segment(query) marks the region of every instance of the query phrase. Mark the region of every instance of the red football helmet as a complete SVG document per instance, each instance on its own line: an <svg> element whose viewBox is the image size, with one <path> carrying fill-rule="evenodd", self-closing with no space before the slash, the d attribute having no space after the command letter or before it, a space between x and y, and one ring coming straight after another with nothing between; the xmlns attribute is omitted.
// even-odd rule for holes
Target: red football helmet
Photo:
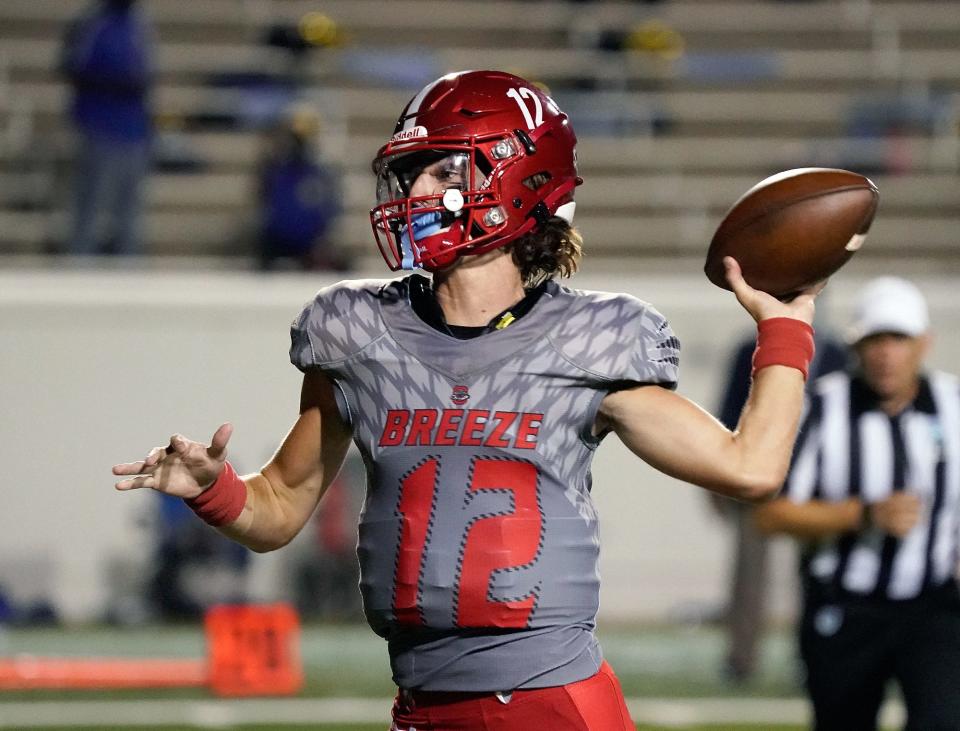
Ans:
<svg viewBox="0 0 960 731"><path fill-rule="evenodd" d="M380 149L372 165L377 176L377 205L369 214L378 246L391 270L421 268L433 270L448 266L463 254L479 254L506 245L556 215L573 222L575 187L583 181L577 174L576 138L568 119L551 98L522 78L499 71L469 71L449 74L424 87L404 108L390 141ZM432 183L428 192L413 190L423 171L430 171Z"/></svg>

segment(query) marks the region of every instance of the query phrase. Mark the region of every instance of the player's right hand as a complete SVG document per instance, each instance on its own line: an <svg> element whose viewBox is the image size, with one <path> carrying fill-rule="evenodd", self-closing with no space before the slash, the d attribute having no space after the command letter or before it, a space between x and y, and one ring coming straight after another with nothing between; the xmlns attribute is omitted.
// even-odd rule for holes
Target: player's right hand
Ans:
<svg viewBox="0 0 960 731"><path fill-rule="evenodd" d="M131 476L116 483L115 488L122 491L141 488L148 488L177 497L190 499L198 496L214 482L221 472L226 459L226 447L232 433L232 424L224 423L216 430L209 445L190 440L179 434L173 434L167 447L157 447L151 450L142 461L113 465L112 474Z"/></svg>
<svg viewBox="0 0 960 731"><path fill-rule="evenodd" d="M814 299L826 285L826 280L807 288L788 301L782 301L763 291L755 289L744 280L740 264L732 257L728 256L723 259L727 280L738 301L758 323L763 320L778 317L797 319L812 325L815 311Z"/></svg>

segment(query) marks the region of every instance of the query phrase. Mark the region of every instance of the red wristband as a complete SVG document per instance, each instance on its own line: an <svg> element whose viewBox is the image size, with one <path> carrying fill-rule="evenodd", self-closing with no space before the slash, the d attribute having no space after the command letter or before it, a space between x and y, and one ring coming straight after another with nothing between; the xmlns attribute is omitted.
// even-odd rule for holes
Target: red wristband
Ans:
<svg viewBox="0 0 960 731"><path fill-rule="evenodd" d="M186 504L203 520L210 525L217 527L231 523L238 518L246 502L247 493L244 481L238 476L230 463L225 462L223 470L211 486L195 498L185 500Z"/></svg>
<svg viewBox="0 0 960 731"><path fill-rule="evenodd" d="M762 368L772 365L783 365L795 368L801 371L805 380L808 376L809 366L814 354L814 331L811 325L800 320L784 317L764 319L758 323L757 345L753 355L753 377Z"/></svg>

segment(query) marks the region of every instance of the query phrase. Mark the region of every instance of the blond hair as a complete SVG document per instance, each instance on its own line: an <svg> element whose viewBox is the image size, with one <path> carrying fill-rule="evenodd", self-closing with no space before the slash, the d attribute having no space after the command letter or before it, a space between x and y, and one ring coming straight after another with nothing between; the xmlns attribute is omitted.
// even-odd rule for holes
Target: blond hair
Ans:
<svg viewBox="0 0 960 731"><path fill-rule="evenodd" d="M553 216L535 230L521 237L510 245L513 261L520 270L524 287L532 288L555 276L568 277L576 272L583 254L582 249L583 242L580 233L566 220L557 216Z"/></svg>

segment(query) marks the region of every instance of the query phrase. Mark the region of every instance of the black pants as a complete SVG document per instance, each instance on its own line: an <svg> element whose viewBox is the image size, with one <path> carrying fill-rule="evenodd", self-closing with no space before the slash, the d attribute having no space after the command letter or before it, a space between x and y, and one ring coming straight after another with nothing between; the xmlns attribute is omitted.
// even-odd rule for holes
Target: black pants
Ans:
<svg viewBox="0 0 960 731"><path fill-rule="evenodd" d="M817 591L808 591L800 632L800 650L807 672L807 688L813 705L816 731L872 731L877 728L877 717L889 680L897 680L906 704L908 731L960 731L960 600L955 586L951 585L921 598L899 602L844 598L832 600Z"/></svg>

